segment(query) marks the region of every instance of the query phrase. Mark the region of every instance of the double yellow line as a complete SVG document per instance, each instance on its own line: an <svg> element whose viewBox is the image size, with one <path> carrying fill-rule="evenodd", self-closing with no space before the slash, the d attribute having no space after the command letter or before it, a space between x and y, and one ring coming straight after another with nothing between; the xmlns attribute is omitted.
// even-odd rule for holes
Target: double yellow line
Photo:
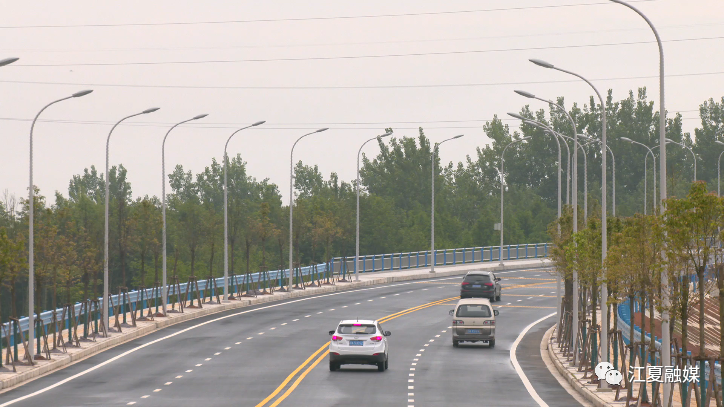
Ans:
<svg viewBox="0 0 724 407"><path fill-rule="evenodd" d="M328 354L328 349L329 343L325 343L308 358L289 375L285 379L272 393L255 406L257 407L276 407L294 391L302 381ZM402 316L430 307L441 304L448 301L459 299L459 296L456 296L428 303L404 310L384 317L378 320L380 324ZM289 388L271 404L267 404L282 391L297 374L306 367L306 368L296 379ZM315 356L318 359L314 360Z"/></svg>

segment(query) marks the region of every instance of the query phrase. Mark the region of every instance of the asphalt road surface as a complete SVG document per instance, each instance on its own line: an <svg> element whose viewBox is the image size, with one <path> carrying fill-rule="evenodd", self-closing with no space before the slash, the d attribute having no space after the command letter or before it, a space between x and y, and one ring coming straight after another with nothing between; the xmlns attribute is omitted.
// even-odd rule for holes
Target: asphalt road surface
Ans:
<svg viewBox="0 0 724 407"><path fill-rule="evenodd" d="M462 276L406 282L266 304L216 314L172 326L119 346L14 389L0 394L0 406L181 406L402 406L537 406L510 362L510 347L526 326L555 311L555 280L547 272L539 269L498 273L503 279L502 301L494 303L498 311L495 348L479 343L452 348L449 311L454 306ZM340 371L330 373L326 353L330 331L341 319L383 319L382 329L391 331L389 370L380 373L375 366L344 365ZM533 327L522 339L517 350L518 361L539 396L550 406L579 406L550 374L541 360L539 346L543 333L556 322L553 316Z"/></svg>

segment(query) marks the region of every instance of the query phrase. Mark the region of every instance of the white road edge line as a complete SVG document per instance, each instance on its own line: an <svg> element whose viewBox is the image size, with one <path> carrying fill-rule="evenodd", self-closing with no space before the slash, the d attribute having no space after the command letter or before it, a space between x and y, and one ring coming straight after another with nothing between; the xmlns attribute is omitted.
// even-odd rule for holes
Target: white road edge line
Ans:
<svg viewBox="0 0 724 407"><path fill-rule="evenodd" d="M409 282L389 285L384 285L373 287L354 290L349 290L316 296L303 298L279 303L227 315L209 320L138 346L125 352L76 374L37 391L0 404L0 407L6 407L16 403L30 398L60 386L77 378L85 375L93 371L146 347L189 331L208 324L232 317L248 313L295 303L315 299L344 294L408 285L417 283L413 281ZM435 279L439 281L462 278L459 275L450 277ZM520 270L510 270L497 273L503 273L529 271L524 268Z"/></svg>
<svg viewBox="0 0 724 407"><path fill-rule="evenodd" d="M550 318L552 316L556 315L556 311L535 321L528 325L519 335L513 344L510 350L510 359L513 366L531 397L533 398L540 407L549 407L547 403L542 400L519 365L516 355L517 346L525 335L532 327L546 319Z"/></svg>

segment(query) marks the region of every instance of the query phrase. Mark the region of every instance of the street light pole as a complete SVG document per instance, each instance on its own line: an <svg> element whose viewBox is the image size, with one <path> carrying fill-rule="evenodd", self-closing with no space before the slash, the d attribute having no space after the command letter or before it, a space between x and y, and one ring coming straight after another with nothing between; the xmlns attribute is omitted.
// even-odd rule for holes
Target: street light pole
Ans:
<svg viewBox="0 0 724 407"><path fill-rule="evenodd" d="M616 217L616 202L615 193L616 189L615 162L615 157L609 145L606 146L606 147L611 156L612 160L612 216ZM583 145L587 145L591 143L596 142L600 143L600 140L581 134L578 136L590 141Z"/></svg>
<svg viewBox="0 0 724 407"><path fill-rule="evenodd" d="M108 134L106 146L105 184L105 209L104 218L105 222L104 239L104 269L103 292L103 304L107 303L109 296L109 145L111 136L116 127L122 122L130 118L145 114L151 113L160 109L158 108L151 108L143 111L123 118L114 124ZM105 335L107 336L108 332L107 328L109 308L104 305L102 312L102 320L106 329ZM125 281L121 284L125 285Z"/></svg>
<svg viewBox="0 0 724 407"><path fill-rule="evenodd" d="M644 171L644 215L648 214L647 213L647 178L646 174L647 166L647 160L649 153L652 157L653 179L653 191L654 201L656 198L656 175L655 160L655 156L651 148L644 144L633 140L629 138L625 137L621 137L621 140L625 141L642 146L648 150L645 156Z"/></svg>
<svg viewBox="0 0 724 407"><path fill-rule="evenodd" d="M293 152L296 145L300 140L309 135L322 132L328 130L328 128L321 128L315 131L305 134L296 140L292 147L290 155L290 185L289 208L289 213L290 217L289 222L289 265L288 286L288 290L291 294L293 282L293 208L293 188L294 184L293 179Z"/></svg>
<svg viewBox="0 0 724 407"><path fill-rule="evenodd" d="M360 203L359 205L360 197L360 159L362 148L369 142L373 140L378 140L378 143L383 138L391 135L393 131L387 131L384 135L371 138L363 143L358 151L357 164L356 191L356 245L354 271L355 277L355 281L359 281L358 270L359 264L360 222Z"/></svg>
<svg viewBox="0 0 724 407"><path fill-rule="evenodd" d="M601 139L602 151L602 175L601 179L602 197L601 201L602 205L601 221L602 241L602 264L604 263L607 255L607 191L607 181L606 176L607 156L606 152L607 142L606 132L607 128L606 119L606 106L605 102L597 88L586 78L576 73L555 66L547 62L535 59L529 60L537 65L547 68L557 70L577 77L587 83L595 92L601 104L601 117L602 135ZM604 361L609 361L608 338L608 316L604 309L608 310L607 300L608 294L607 285L604 279L601 285L601 294L602 298L601 305L606 304L606 306L601 308L601 324L603 328L601 344L603 350ZM602 387L607 387L605 381L602 381Z"/></svg>
<svg viewBox="0 0 724 407"><path fill-rule="evenodd" d="M694 163L694 180L692 181L696 182L697 178L697 171L696 156L692 148L687 146L682 143L677 142L667 138L665 140L667 143L671 143L676 144L688 150L691 152Z"/></svg>
<svg viewBox="0 0 724 407"><path fill-rule="evenodd" d="M717 196L719 197L721 196L720 191L720 174L721 176L720 167L720 163L722 154L724 154L724 151L721 152L718 158L717 165ZM720 140L715 140L715 143L719 144L724 146L724 142L718 141Z"/></svg>
<svg viewBox="0 0 724 407"><path fill-rule="evenodd" d="M435 222L434 218L435 210L434 204L435 192L435 186L434 182L435 178L435 169L436 165L435 156L438 146L445 142L462 137L464 135L457 135L457 136L447 139L435 144L433 148L431 160L432 164L432 184L431 189L432 193L431 202L431 255L432 259L430 273L435 273L434 266L435 268L436 258L434 240L434 230Z"/></svg>
<svg viewBox="0 0 724 407"><path fill-rule="evenodd" d="M7 58L0 60L0 67L8 65L13 63L20 59L18 58L13 57L11 58Z"/></svg>
<svg viewBox="0 0 724 407"><path fill-rule="evenodd" d="M228 189L227 185L228 159L227 150L229 142L234 135L243 130L263 124L266 121L260 121L239 129L231 134L227 140L224 150L224 282L223 286L224 294L224 300L230 300L228 285L228 210L227 212L228 205Z"/></svg>
<svg viewBox="0 0 724 407"><path fill-rule="evenodd" d="M167 314L167 244L166 221L166 201L165 186L166 182L165 163L165 143L168 136L173 129L185 123L206 117L209 114L201 114L189 119L185 120L176 124L169 129L164 137L162 145L162 218L163 222L162 235L162 244L163 248L162 263L162 288L161 292L162 296L162 315L156 315L165 317Z"/></svg>
<svg viewBox="0 0 724 407"><path fill-rule="evenodd" d="M640 10L624 1L620 0L610 0L613 2L627 7L635 12L645 20L654 33L657 42L659 53L659 79L660 85L659 144L661 149L660 154L660 200L661 214L665 213L665 200L667 195L666 176L666 145L665 147L666 129L665 90L664 61L664 56L662 43L659 34L651 21ZM671 360L671 341L669 329L670 322L668 309L670 305L670 300L668 294L668 279L665 273L662 273L661 281L663 297L663 310L661 316L662 326L662 359L667 365ZM669 406L670 402L670 394L671 384L665 382L663 386L663 405Z"/></svg>
<svg viewBox="0 0 724 407"><path fill-rule="evenodd" d="M65 100L84 96L92 92L92 90L85 90L73 94L70 96L56 100L44 106L37 114L32 122L30 131L29 166L29 230L28 245L29 253L28 258L29 266L28 289L28 301L29 307L28 311L29 315L28 344L28 351L30 360L32 361L34 353L33 343L34 339L34 326L35 322L34 307L34 195L33 172L33 133L35 124L40 114L50 106ZM5 65L12 63L14 60L5 63Z"/></svg>
<svg viewBox="0 0 724 407"><path fill-rule="evenodd" d="M532 138L529 136L510 142L503 150L501 154L500 182L501 204L500 234L499 259L499 266L504 266L503 259L503 251L504 223L504 155L507 148L513 144Z"/></svg>

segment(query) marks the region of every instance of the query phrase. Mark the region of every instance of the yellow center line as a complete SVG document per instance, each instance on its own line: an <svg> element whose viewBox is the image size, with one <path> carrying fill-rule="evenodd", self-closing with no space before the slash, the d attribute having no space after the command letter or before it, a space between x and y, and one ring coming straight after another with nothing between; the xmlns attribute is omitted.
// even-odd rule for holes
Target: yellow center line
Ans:
<svg viewBox="0 0 724 407"><path fill-rule="evenodd" d="M277 395L291 380L291 379L322 351L329 346L329 341L323 345L308 358L298 367L266 398L256 405L256 407L262 407ZM268 407L275 407L290 395L293 391L301 382L308 373L328 355L328 350L320 355L294 382L276 401ZM379 323L383 323L404 315L445 302L452 300L459 299L459 296L447 298L407 309L396 313L391 314L378 320Z"/></svg>

